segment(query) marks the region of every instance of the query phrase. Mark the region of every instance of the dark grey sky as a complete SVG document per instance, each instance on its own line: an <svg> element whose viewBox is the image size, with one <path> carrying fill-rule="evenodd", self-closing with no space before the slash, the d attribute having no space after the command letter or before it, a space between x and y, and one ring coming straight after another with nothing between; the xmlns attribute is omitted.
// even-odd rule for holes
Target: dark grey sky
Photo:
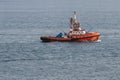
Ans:
<svg viewBox="0 0 120 80"><path fill-rule="evenodd" d="M115 10L116 11L120 11L120 0L0 0L0 11L4 11L2 10L6 11L11 10L9 11L16 10L43 10L41 9L46 10L44 9L54 10L58 9L59 10L63 9L63 8L67 10L68 9L73 9L77 10L75 9L87 10L91 10L106 11L111 11Z"/></svg>

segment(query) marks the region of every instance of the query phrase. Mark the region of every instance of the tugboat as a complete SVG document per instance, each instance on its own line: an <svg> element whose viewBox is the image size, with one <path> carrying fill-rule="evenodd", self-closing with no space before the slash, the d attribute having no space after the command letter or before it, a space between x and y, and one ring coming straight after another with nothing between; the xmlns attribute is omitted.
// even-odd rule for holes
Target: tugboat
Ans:
<svg viewBox="0 0 120 80"><path fill-rule="evenodd" d="M85 30L81 29L80 24L81 23L77 21L76 16L76 11L74 11L74 17L72 18L70 18L70 29L68 33L63 33L65 34L61 33L60 33L56 36L41 36L40 39L44 42L56 42L54 41L63 42L87 42L85 41L90 42L98 41L100 37L100 33L98 32L86 32Z"/></svg>

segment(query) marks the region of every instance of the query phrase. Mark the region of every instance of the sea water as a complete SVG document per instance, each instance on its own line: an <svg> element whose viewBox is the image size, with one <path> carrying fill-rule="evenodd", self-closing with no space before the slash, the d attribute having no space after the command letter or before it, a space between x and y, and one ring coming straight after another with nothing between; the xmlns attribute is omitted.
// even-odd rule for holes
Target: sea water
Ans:
<svg viewBox="0 0 120 80"><path fill-rule="evenodd" d="M0 60L0 80L120 80L120 12L118 8L117 3L110 1L110 3L107 3L108 0L104 1L106 2L101 1L101 7L100 3L95 0L90 0L93 2L85 1L69 1L59 0L61 1L54 0L48 1L50 0L41 1L43 0L10 0L12 1L6 0L1 0L0 3ZM101 35L99 42L85 42L81 43L77 42L51 42L45 43L40 40L40 36L48 36L52 35L55 36L60 32L64 33L69 31L69 20L73 15L73 10L77 10L77 19L81 24L81 28L89 32L99 32ZM110 5L114 4L114 6Z"/></svg>

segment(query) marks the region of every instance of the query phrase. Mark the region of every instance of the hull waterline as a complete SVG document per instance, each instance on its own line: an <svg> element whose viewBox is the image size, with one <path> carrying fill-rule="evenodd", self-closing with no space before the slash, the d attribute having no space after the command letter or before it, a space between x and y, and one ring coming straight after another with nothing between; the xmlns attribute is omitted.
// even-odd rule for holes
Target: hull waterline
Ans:
<svg viewBox="0 0 120 80"><path fill-rule="evenodd" d="M44 42L57 42L55 41L62 42L82 42L91 41L95 41L99 40L100 36L100 34L96 32L92 32L94 33L87 33L83 35L77 36L72 36L69 38L63 38L65 37L59 38L48 36L43 36L39 38Z"/></svg>

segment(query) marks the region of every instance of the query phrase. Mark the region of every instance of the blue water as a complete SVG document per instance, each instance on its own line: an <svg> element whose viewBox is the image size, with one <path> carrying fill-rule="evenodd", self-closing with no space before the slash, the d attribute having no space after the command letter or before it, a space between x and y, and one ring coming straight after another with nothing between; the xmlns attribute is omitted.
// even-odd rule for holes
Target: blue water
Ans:
<svg viewBox="0 0 120 80"><path fill-rule="evenodd" d="M0 6L0 80L120 80L120 13L118 4L114 2L110 1L112 3L107 3L101 2L104 6L96 5L100 3L94 0L91 2L86 3L78 0L76 2L72 1L68 2L63 0L59 1L52 0L51 2L46 2L49 0L41 1L37 0L33 1L34 0L27 1L21 0L4 0L6 1L1 0ZM86 29L86 31L94 32L95 31L100 32L101 34L100 42L86 42L82 43L74 42L56 42L44 43L38 38L41 36L57 35L60 32L67 32L69 29L69 20L72 15L74 10L78 11L77 12L77 18L81 23L81 28ZM83 3L80 6L79 3ZM110 6L114 4L114 7Z"/></svg>

